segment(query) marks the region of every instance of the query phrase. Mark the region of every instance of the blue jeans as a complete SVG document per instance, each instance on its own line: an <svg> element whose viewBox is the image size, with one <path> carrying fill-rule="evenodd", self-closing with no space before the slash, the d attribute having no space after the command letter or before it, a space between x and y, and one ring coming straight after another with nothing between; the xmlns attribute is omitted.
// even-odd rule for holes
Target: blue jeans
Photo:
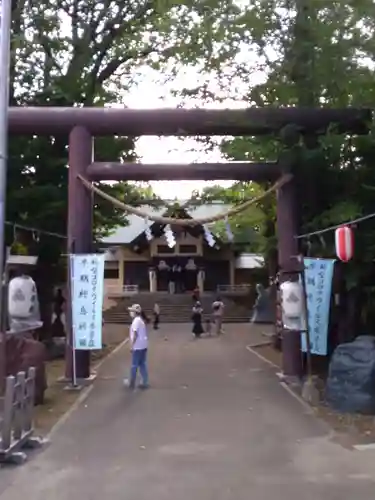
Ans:
<svg viewBox="0 0 375 500"><path fill-rule="evenodd" d="M143 385L146 386L148 385L148 380L147 357L147 349L140 350L132 350L132 363L130 377L130 388L135 388L137 373L139 368L142 379Z"/></svg>

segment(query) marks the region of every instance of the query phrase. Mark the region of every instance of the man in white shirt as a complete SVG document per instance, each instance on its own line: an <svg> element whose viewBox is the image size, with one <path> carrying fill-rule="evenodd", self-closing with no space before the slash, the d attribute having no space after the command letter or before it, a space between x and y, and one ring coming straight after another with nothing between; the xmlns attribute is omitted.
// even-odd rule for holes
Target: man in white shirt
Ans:
<svg viewBox="0 0 375 500"><path fill-rule="evenodd" d="M148 377L147 360L148 340L147 329L141 307L139 304L134 304L128 308L130 315L133 319L130 328L130 340L132 356L132 362L129 385L130 389L134 390L135 387L138 369L139 369L142 379L142 383L139 387L144 389L148 388Z"/></svg>

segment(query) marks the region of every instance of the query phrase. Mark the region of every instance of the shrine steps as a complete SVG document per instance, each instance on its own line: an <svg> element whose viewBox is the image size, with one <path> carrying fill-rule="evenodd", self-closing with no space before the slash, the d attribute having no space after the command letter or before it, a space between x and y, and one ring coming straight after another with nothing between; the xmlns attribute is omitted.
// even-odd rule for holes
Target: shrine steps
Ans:
<svg viewBox="0 0 375 500"><path fill-rule="evenodd" d="M104 312L104 319L106 323L123 324L130 324L130 317L128 311L128 307L135 303L140 304L147 316L151 319L153 314L153 308L156 301L159 305L160 309L160 321L163 323L185 323L191 321L193 301L190 294L145 293L141 293L128 297L116 298L111 301L116 303ZM225 308L223 322L228 323L237 323L248 322L251 316L251 310L242 305L239 305L229 298L223 298ZM215 299L215 294L205 293L200 300L204 311L203 316L204 321L209 318L212 311L212 303Z"/></svg>

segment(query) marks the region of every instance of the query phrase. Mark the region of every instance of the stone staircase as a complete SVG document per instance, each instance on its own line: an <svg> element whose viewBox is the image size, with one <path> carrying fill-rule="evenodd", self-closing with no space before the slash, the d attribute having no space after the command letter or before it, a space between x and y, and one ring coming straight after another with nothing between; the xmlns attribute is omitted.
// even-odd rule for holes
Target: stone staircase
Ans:
<svg viewBox="0 0 375 500"><path fill-rule="evenodd" d="M105 322L119 324L130 324L130 317L128 311L128 307L135 303L140 304L147 316L151 319L155 301L159 304L161 313L160 316L161 323L183 323L190 322L191 318L193 302L190 294L169 294L160 292L155 294L151 293L141 293L129 297L117 298L115 305L103 312ZM237 323L248 322L251 314L251 311L245 307L237 304L232 300L228 298L223 298L225 308L223 321L227 323ZM212 311L212 303L215 299L215 295L207 293L202 295L200 301L204 310L203 319L206 320L210 315Z"/></svg>

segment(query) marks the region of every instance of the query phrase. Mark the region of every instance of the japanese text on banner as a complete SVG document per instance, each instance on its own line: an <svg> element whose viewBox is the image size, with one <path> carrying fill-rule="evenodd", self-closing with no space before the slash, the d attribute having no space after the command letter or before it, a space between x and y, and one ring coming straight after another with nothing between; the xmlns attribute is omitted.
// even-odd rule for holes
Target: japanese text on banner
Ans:
<svg viewBox="0 0 375 500"><path fill-rule="evenodd" d="M310 353L318 355L327 355L329 316L333 273L335 260L306 258L304 259L305 273L305 280L307 303L308 322L310 341ZM301 343L302 347L302 351L306 352L306 335L302 333ZM301 324L306 324L302 319Z"/></svg>
<svg viewBox="0 0 375 500"><path fill-rule="evenodd" d="M87 254L83 255L72 255L70 259L72 290L71 296L72 300L72 320L74 348L78 350L96 350L102 348L102 314L104 287L104 265L105 259L104 254Z"/></svg>

